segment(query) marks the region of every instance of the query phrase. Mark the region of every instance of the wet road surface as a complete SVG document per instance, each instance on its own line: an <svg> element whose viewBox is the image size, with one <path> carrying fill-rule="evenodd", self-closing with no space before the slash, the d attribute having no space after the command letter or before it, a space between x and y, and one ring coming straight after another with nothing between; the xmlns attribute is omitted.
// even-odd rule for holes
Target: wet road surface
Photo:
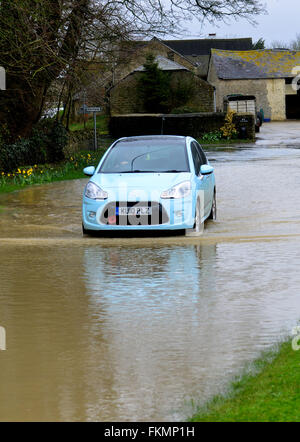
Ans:
<svg viewBox="0 0 300 442"><path fill-rule="evenodd" d="M156 238L83 238L81 234L81 196L86 180L79 180L29 188L0 197L0 325L7 329L7 350L0 352L0 420L109 421L166 421L185 420L193 411L192 404L202 402L223 389L229 379L244 366L290 331L300 317L299 289L300 285L300 149L262 146L239 149L212 150L207 154L215 168L218 197L218 221L206 223L204 235L200 239L181 236Z"/></svg>

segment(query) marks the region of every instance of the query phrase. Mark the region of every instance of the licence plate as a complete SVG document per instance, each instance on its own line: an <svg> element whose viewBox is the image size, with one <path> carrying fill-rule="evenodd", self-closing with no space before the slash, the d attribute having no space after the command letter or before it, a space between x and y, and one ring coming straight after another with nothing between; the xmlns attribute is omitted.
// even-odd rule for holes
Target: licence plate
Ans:
<svg viewBox="0 0 300 442"><path fill-rule="evenodd" d="M145 216L152 215L152 208L150 207L144 207L139 206L135 207L117 207L116 210L116 215L123 216L133 215L136 216Z"/></svg>

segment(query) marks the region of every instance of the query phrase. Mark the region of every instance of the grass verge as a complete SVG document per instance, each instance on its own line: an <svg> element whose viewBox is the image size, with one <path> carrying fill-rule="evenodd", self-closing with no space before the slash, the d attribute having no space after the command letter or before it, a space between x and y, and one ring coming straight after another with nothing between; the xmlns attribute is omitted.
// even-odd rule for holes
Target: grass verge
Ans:
<svg viewBox="0 0 300 442"><path fill-rule="evenodd" d="M202 408L192 417L190 421L195 422L298 422L300 419L300 351L294 351L291 346L291 342L285 342L279 346L279 352L266 354L261 358L255 362L250 373L244 375L237 381L232 383L229 392L226 396L217 396Z"/></svg>
<svg viewBox="0 0 300 442"><path fill-rule="evenodd" d="M32 165L34 166L21 167L10 173L0 172L0 193L6 193L21 189L29 185L48 183L58 181L75 179L84 177L83 168L89 165L97 165L100 159L106 151L107 147L103 147L94 152L80 152L73 155L63 162L58 164Z"/></svg>
<svg viewBox="0 0 300 442"><path fill-rule="evenodd" d="M93 129L94 127L94 120L93 118L90 114L86 120L85 126L83 121L75 123L70 124L69 130L72 132L82 130L84 130L84 125L86 129ZM109 117L106 115L97 115L96 118L96 127L101 134L107 134L108 132L108 121Z"/></svg>

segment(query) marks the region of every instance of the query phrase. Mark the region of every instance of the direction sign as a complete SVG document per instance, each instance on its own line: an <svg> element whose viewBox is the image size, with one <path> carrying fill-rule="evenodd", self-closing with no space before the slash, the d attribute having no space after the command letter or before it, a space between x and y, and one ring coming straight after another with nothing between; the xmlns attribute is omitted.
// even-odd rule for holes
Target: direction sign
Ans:
<svg viewBox="0 0 300 442"><path fill-rule="evenodd" d="M86 111L89 113L97 112L101 112L102 110L102 108L100 107L86 107Z"/></svg>
<svg viewBox="0 0 300 442"><path fill-rule="evenodd" d="M102 110L102 108L100 107L89 107L85 105L83 106L81 106L78 112L80 114L85 114L97 112L101 112Z"/></svg>

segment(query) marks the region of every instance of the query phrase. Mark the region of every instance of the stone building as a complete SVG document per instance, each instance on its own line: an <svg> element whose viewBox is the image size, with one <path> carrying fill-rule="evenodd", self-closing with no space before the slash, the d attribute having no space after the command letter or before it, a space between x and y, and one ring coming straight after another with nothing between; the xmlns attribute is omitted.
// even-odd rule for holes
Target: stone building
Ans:
<svg viewBox="0 0 300 442"><path fill-rule="evenodd" d="M149 41L129 41L120 43L118 51L117 62L114 72L114 84L124 78L145 62L146 56L150 53L156 56L161 56L181 65L191 71L197 73L197 68L195 64L183 55L169 47L163 42L155 37Z"/></svg>
<svg viewBox="0 0 300 442"><path fill-rule="evenodd" d="M205 39L177 40L161 40L155 37L150 40L144 41L133 40L117 42L111 49L105 62L100 58L94 58L85 68L89 80L84 84L75 85L75 93L72 99L72 120L82 119L77 110L85 103L89 105L99 105L108 110L110 103L110 96L113 97L113 112L117 112L116 103L125 93L124 88L122 93L120 83L129 90L129 84L134 81L132 76L137 68L143 65L147 54L163 57L181 66L178 74L172 73L172 77L193 78L194 83L199 85L199 90L195 97L196 106L191 106L198 108L199 98L207 89L211 98L211 88L207 88L207 83L200 82L199 78L206 81L209 66L210 52L212 48L234 50L247 50L252 48L252 38L232 39L217 39L213 38ZM204 100L203 105L199 108L214 111L214 107L206 103L212 99ZM130 95L134 96L134 91L131 87ZM184 73L182 68L186 68L189 72ZM197 75L192 77L191 72Z"/></svg>
<svg viewBox="0 0 300 442"><path fill-rule="evenodd" d="M252 38L240 38L226 39L211 38L207 39L200 39L178 40L163 40L163 43L192 62L196 66L198 75L203 79L207 80L211 50L215 49L237 51L242 51L251 50L253 45L252 42Z"/></svg>
<svg viewBox="0 0 300 442"><path fill-rule="evenodd" d="M186 84L188 88L192 88L192 92L184 106L195 110L195 112L214 112L214 87L199 77L185 66L157 54L155 60L161 70L169 73L170 82L171 88L175 89L179 85ZM110 89L110 111L111 115L146 113L142 102L138 92L138 85L139 79L144 68L141 64L119 81ZM145 59L137 58L144 63ZM147 56L145 52L144 57Z"/></svg>
<svg viewBox="0 0 300 442"><path fill-rule="evenodd" d="M127 66L128 62L133 61L136 57L141 55L146 51L150 50L156 55L161 55L171 60L181 64L189 69L194 71L202 78L207 80L211 49L218 49L236 51L244 51L252 49L252 38L217 39L217 38L202 39L162 40L155 37L149 41L124 41L120 43L117 52L117 61L116 78L120 80L120 73L122 75L122 71L125 67L125 76L130 72L130 65ZM128 69L126 73L126 68Z"/></svg>
<svg viewBox="0 0 300 442"><path fill-rule="evenodd" d="M223 111L223 101L225 96L231 94L255 95L258 109L263 109L265 119L280 120L300 118L300 92L292 87L293 80L300 71L300 52L287 50L267 50L233 51L218 50L212 49L208 76L208 80L216 89L216 107L218 111Z"/></svg>

